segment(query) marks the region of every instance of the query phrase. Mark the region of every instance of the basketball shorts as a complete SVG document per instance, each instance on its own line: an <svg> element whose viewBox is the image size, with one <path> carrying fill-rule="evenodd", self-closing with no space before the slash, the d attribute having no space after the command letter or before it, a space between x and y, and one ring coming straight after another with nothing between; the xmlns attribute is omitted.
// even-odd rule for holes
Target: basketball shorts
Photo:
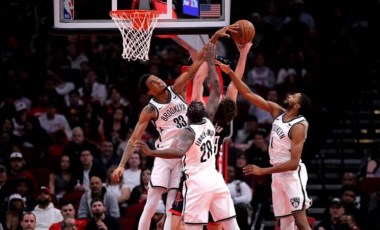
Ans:
<svg viewBox="0 0 380 230"><path fill-rule="evenodd" d="M295 212L305 209L309 208L311 205L311 200L308 196L306 190L307 181L308 179L306 167L301 162L297 170L278 173L272 174L272 194L273 206L275 217L279 217L291 215Z"/></svg>
<svg viewBox="0 0 380 230"><path fill-rule="evenodd" d="M182 167L181 159L180 158L176 159L165 159L157 157L156 157L154 161L154 163L151 176L151 180L150 182L152 187L161 187L167 189L167 190L172 189L178 189L179 184L181 175Z"/></svg>
<svg viewBox="0 0 380 230"><path fill-rule="evenodd" d="M215 222L231 218L236 216L233 202L228 188L221 174L216 171L212 173L209 172L205 174L191 175L184 183L184 187L183 191L184 197L184 205L183 216L185 224L207 224L209 220L209 212L210 212Z"/></svg>

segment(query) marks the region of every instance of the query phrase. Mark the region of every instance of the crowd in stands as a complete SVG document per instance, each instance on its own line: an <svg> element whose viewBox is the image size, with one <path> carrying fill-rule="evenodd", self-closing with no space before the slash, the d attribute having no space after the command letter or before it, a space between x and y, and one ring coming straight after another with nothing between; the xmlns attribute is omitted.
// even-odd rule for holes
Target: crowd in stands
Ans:
<svg viewBox="0 0 380 230"><path fill-rule="evenodd" d="M98 218L111 229L135 225L144 206L151 172L153 159L136 152L129 160L121 182L113 180L110 175L119 161L125 145L141 109L150 98L137 90L137 81L141 75L148 72L159 76L168 82L172 82L181 72L181 66L189 64L189 55L186 50L168 39L153 38L148 62L129 62L121 58L122 43L120 35L77 35L57 36L49 33L51 24L50 7L36 0L26 3L7 1L1 9L0 32L0 84L2 89L0 93L0 223L4 229L20 229L24 219L31 211L36 219L37 229L62 229L75 223L79 229L92 229ZM326 111L337 109L330 103L331 97L343 98L343 90L335 87L342 78L348 78L365 64L356 62L367 50L362 44L364 37L368 38L375 20L372 13L380 7L377 1L355 1L269 0L265 1L232 1L232 20L247 19L255 25L256 35L247 63L244 80L255 92L270 100L277 101L291 91L303 91L309 95L314 103L313 113L310 119L310 136L306 148L305 161L312 158L327 126L319 125ZM269 165L268 138L272 117L238 97L239 114L234 123L234 134L229 140L229 178L228 182L238 215L239 224L243 230L253 223L258 230L264 219L271 219L270 176L244 176L241 170L246 164ZM331 229L327 225L343 223L351 230L373 226L380 230L379 216L380 200L379 191L368 194L361 191L354 172L343 177L354 177L351 184L342 184L341 193L333 196L326 210L326 220L318 220L325 230ZM379 151L368 157L367 176L379 178ZM238 53L230 39L221 39L220 43L225 56L235 64ZM158 134L149 127L143 137L148 143L153 143ZM161 204L152 223L157 222L164 211ZM251 3L256 7L242 7Z"/></svg>

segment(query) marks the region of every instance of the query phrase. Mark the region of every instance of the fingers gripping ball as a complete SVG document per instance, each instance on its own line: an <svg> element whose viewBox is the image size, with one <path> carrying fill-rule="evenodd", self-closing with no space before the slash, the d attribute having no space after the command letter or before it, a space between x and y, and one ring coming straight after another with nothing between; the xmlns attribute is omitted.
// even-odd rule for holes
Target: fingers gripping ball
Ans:
<svg viewBox="0 0 380 230"><path fill-rule="evenodd" d="M255 28L251 22L247 20L239 20L234 23L234 24L239 26L239 28L237 31L237 33L231 33L231 36L232 38L237 44L242 45L246 44L250 42L254 39L255 35Z"/></svg>

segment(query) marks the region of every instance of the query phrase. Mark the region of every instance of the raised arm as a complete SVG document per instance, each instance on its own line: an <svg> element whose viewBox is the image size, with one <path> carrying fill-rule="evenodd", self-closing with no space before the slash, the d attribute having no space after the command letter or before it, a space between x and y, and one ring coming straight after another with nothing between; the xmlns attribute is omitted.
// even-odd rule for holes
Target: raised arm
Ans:
<svg viewBox="0 0 380 230"><path fill-rule="evenodd" d="M206 52L206 61L208 66L209 72L209 77L211 85L211 93L210 93L206 107L206 111L208 118L212 121L214 120L214 116L218 107L221 94L219 78L215 68L215 56L216 52L215 45L214 47Z"/></svg>
<svg viewBox="0 0 380 230"><path fill-rule="evenodd" d="M122 158L118 166L114 171L112 175L112 176L118 180L119 180L122 175L123 174L125 165L128 160L135 150L134 143L139 140L140 140L143 135L146 128L151 120L155 118L157 114L156 113L155 109L149 104L143 108L143 109L140 115L138 122L135 127L133 132L126 145L123 152Z"/></svg>
<svg viewBox="0 0 380 230"><path fill-rule="evenodd" d="M219 37L230 37L229 33L236 33L238 26L234 25L230 25L225 27L224 27L215 32L214 34L209 41L201 50L197 55L197 56L194 60L192 65L190 65L188 69L178 77L173 85L173 90L178 94L183 95L185 88L187 84L194 76L197 71L204 61L205 59L204 55L207 50L208 49L215 45Z"/></svg>
<svg viewBox="0 0 380 230"><path fill-rule="evenodd" d="M166 159L179 158L183 157L193 144L195 136L193 132L189 129L185 128L180 131L180 137L177 145L170 148L157 150L151 150L147 144L145 142L141 141L136 142L135 146L142 152L148 156L166 158Z"/></svg>
<svg viewBox="0 0 380 230"><path fill-rule="evenodd" d="M268 101L267 101L260 96L252 92L248 86L240 79L237 76L234 71L231 70L229 66L223 64L223 63L218 62L216 63L220 66L221 70L229 76L241 95L247 100L251 103L264 110L271 113L273 117L277 117L278 115L284 111L284 110L281 106L276 103Z"/></svg>
<svg viewBox="0 0 380 230"><path fill-rule="evenodd" d="M239 57L237 65L235 69L235 72L238 78L241 79L244 73L245 68L246 64L247 56L252 45L252 43L247 43L249 44L240 45L236 44L240 54ZM238 91L233 82L231 82L228 86L226 93L226 96L230 98L235 101L236 101L237 95L238 95Z"/></svg>

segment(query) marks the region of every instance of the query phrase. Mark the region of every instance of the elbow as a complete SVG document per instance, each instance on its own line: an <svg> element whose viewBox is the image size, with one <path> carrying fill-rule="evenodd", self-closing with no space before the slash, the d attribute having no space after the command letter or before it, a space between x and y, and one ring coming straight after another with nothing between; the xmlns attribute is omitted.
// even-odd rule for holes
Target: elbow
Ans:
<svg viewBox="0 0 380 230"><path fill-rule="evenodd" d="M293 161L295 162L292 161L289 167L289 170L293 171L297 170L299 166L299 162Z"/></svg>

